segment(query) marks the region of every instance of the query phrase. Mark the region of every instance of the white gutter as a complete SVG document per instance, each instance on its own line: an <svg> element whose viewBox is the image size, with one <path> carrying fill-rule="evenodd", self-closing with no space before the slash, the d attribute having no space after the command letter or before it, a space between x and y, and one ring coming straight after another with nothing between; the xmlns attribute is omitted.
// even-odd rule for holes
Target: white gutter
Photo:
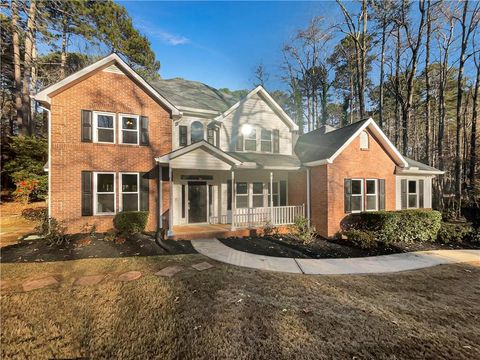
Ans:
<svg viewBox="0 0 480 360"><path fill-rule="evenodd" d="M51 111L43 106L39 106L42 110L46 111L48 115L48 168L48 217L50 220L51 216L51 178L52 172L51 151Z"/></svg>

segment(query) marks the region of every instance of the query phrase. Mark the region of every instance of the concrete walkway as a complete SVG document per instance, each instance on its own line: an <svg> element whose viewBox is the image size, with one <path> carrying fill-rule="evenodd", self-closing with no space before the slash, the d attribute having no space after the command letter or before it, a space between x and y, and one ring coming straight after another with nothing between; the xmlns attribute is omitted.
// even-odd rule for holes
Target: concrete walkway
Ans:
<svg viewBox="0 0 480 360"><path fill-rule="evenodd" d="M291 273L304 274L364 274L397 272L425 268L443 264L449 264L480 261L480 250L436 250L358 258L326 259L303 259L275 257L252 254L236 250L225 245L216 239L200 239L191 241L194 248L200 253L215 260L233 265L263 270Z"/></svg>

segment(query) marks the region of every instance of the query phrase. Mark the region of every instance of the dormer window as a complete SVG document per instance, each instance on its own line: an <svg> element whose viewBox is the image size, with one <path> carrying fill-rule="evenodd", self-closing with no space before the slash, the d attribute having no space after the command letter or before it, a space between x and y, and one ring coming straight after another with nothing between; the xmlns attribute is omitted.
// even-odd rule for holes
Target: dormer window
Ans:
<svg viewBox="0 0 480 360"><path fill-rule="evenodd" d="M362 131L360 135L360 149L363 150L368 150L369 148L369 137L367 132L366 131Z"/></svg>
<svg viewBox="0 0 480 360"><path fill-rule="evenodd" d="M198 121L194 121L191 125L191 142L192 144L196 142L198 142L204 140L204 127L202 123Z"/></svg>

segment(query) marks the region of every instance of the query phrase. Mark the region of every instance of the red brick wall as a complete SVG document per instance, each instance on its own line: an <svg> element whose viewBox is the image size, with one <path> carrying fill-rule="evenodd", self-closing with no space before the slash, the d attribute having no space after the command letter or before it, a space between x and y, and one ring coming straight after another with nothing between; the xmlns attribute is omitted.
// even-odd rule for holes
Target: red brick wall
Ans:
<svg viewBox="0 0 480 360"><path fill-rule="evenodd" d="M369 133L369 150L360 150L359 136L334 160L332 164L315 167L312 171L312 221L321 236L331 237L341 230L340 225L346 215L344 211L344 178L385 179L385 192L386 210L395 210L395 164L391 157L387 154L381 144ZM326 204L328 197L328 207Z"/></svg>
<svg viewBox="0 0 480 360"><path fill-rule="evenodd" d="M171 152L171 140L172 124L168 111L154 100L126 75L102 71L98 71L88 78L53 96L51 106L52 137L51 164L51 202L52 216L61 221L65 221L69 232L78 232L84 224L96 224L99 231L111 230L113 216L103 216L81 217L81 171L108 171L117 172L117 211L119 202L119 172L148 172L155 166L154 157ZM149 117L149 126L150 146L85 143L81 142L81 109L143 115ZM147 229L156 230L157 180L150 180L149 185L150 190L149 207L150 214ZM164 184L163 210L168 211L168 183ZM118 125L117 121L116 141L118 142Z"/></svg>
<svg viewBox="0 0 480 360"><path fill-rule="evenodd" d="M288 205L300 205L304 204L307 205L306 182L306 170L297 170L299 171L289 172L288 175Z"/></svg>

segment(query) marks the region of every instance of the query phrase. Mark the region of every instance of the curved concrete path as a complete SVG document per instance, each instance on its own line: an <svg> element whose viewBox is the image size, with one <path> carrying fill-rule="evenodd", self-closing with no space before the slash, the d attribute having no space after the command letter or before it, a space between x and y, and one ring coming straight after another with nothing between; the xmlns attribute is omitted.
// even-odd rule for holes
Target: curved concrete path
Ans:
<svg viewBox="0 0 480 360"><path fill-rule="evenodd" d="M436 250L357 258L325 259L304 259L275 257L252 254L236 250L225 245L216 239L200 239L191 241L194 248L200 253L212 259L229 264L256 269L281 272L302 274L364 274L397 272L425 268L443 264L449 264L480 261L480 250Z"/></svg>

